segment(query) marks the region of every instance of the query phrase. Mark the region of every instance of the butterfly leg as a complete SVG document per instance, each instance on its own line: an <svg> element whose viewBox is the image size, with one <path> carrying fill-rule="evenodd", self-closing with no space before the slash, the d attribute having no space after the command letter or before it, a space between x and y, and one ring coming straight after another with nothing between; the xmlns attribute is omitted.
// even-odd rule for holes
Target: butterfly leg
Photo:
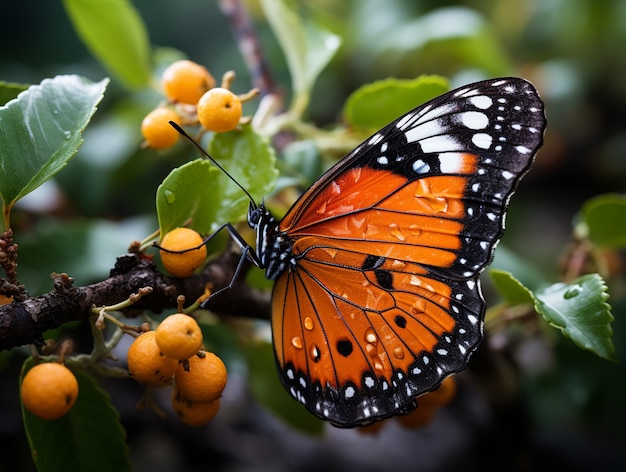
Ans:
<svg viewBox="0 0 626 472"><path fill-rule="evenodd" d="M233 240L239 247L241 251L241 255L229 283L211 294L201 305L201 309L212 299L218 294L231 288L240 274L246 260L252 263L258 267L261 263L259 258L255 251L242 237L230 223L226 223L219 228L212 234L205 239L203 244L205 244L223 230L226 229Z"/></svg>

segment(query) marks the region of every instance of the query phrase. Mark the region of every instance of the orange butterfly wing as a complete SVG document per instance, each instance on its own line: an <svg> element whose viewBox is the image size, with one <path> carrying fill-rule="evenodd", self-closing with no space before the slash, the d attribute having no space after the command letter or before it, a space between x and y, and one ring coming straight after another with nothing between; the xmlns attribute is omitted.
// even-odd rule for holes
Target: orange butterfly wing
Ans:
<svg viewBox="0 0 626 472"><path fill-rule="evenodd" d="M322 176L294 205L277 228L282 247L275 239L264 244L265 258L291 260L277 277L273 295L272 331L281 380L290 393L316 415L346 428L413 410L416 396L436 388L447 375L462 370L481 339L484 307L478 276L491 259L494 247L501 236L507 202L521 176L527 171L542 140L545 123L542 104L531 84L519 79L499 79L476 84L448 93L414 110L375 134Z"/></svg>

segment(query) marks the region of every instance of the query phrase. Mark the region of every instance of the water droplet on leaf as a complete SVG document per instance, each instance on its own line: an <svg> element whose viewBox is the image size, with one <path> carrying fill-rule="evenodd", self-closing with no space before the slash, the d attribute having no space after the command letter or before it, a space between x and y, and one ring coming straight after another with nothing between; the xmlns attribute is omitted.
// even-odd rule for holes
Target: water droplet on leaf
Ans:
<svg viewBox="0 0 626 472"><path fill-rule="evenodd" d="M166 202L171 205L175 203L176 199L175 193L169 190L165 190L164 195Z"/></svg>
<svg viewBox="0 0 626 472"><path fill-rule="evenodd" d="M582 286L578 285L574 285L566 290L563 296L564 296L565 299L571 299L578 296L583 290Z"/></svg>

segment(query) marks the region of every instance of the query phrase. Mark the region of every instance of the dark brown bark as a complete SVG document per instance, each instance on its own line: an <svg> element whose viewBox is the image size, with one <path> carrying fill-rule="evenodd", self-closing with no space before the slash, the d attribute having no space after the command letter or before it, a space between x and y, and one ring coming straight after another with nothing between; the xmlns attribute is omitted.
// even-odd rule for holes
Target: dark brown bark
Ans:
<svg viewBox="0 0 626 472"><path fill-rule="evenodd" d="M130 254L119 257L108 279L83 287L74 287L72 278L65 274L52 274L54 289L41 296L14 302L0 307L0 350L5 350L22 345L42 342L42 332L72 321L88 319L91 314L91 308L119 303L143 287L152 287L152 292L124 311L126 315L131 317L145 310L157 313L177 307L177 296L184 295L190 304L202 294L206 283L211 283L215 290L229 283L240 256L236 253L228 251L209 263L202 274L183 279L168 277L160 273L153 263L134 254ZM206 308L227 315L269 319L270 307L269 294L256 291L241 282L239 277L231 289L223 292L209 302Z"/></svg>

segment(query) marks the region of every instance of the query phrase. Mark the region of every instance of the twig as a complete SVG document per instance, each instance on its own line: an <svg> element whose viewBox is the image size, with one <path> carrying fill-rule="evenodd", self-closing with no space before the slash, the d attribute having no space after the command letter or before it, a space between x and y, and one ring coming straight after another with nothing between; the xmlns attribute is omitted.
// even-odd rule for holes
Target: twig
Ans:
<svg viewBox="0 0 626 472"><path fill-rule="evenodd" d="M259 89L261 96L276 93L276 87L266 62L264 58L253 26L243 4L240 0L219 0L219 7L223 15L230 21L232 31L250 74L252 83L255 88Z"/></svg>
<svg viewBox="0 0 626 472"><path fill-rule="evenodd" d="M129 254L118 258L109 278L97 283L83 287L73 287L71 278L64 274L54 274L54 290L38 297L0 306L0 351L27 344L43 344L42 333L71 321L88 320L92 307L112 304L124 297L128 297L143 287L150 286L154 291L123 311L126 317L140 316L146 310L156 313L177 307L176 297L182 293L189 299L195 300L204 294L207 283L219 288L228 284L241 254L227 250L208 264L202 274L183 279L172 278L161 274L151 262L136 255ZM218 313L240 317L268 319L270 311L269 294L251 289L239 278L234 287L211 300L207 308Z"/></svg>

